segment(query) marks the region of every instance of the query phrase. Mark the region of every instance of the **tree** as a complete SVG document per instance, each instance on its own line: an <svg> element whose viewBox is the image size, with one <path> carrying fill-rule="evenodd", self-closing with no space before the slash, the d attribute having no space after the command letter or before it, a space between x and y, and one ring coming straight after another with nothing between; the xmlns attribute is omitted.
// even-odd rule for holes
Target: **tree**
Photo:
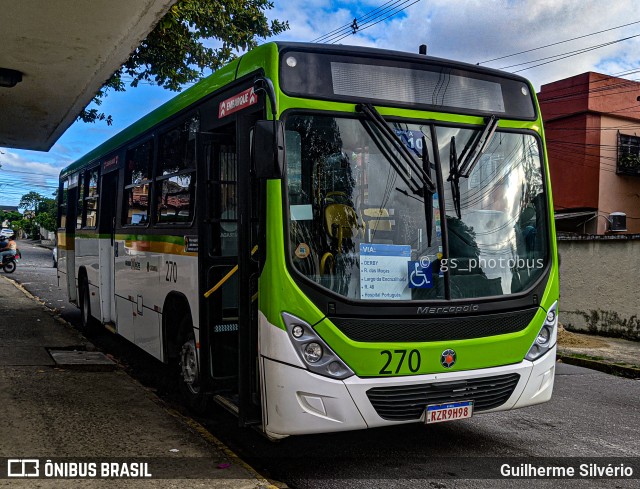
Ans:
<svg viewBox="0 0 640 489"><path fill-rule="evenodd" d="M19 202L18 207L25 210L30 210L37 211L38 204L43 201L45 197L35 191L31 191L21 197L20 204Z"/></svg>
<svg viewBox="0 0 640 489"><path fill-rule="evenodd" d="M268 22L264 12L273 8L273 3L268 0L179 0L161 20L120 69L115 72L91 101L99 106L109 90L122 91L126 89L123 77L133 77L130 87L135 87L141 82L151 82L170 90L180 91L184 84L203 78L206 69L216 70L234 58L238 50L248 50L258 45L258 38L266 38L289 29L288 23L275 20ZM109 126L112 122L112 117L101 112L97 108L85 109L79 114L78 119L87 122L106 121ZM205 46L205 42L213 39L217 40L222 44L217 48Z"/></svg>
<svg viewBox="0 0 640 489"><path fill-rule="evenodd" d="M8 211L0 210L0 222L8 221L12 223L21 219L22 215L18 212L14 211Z"/></svg>
<svg viewBox="0 0 640 489"><path fill-rule="evenodd" d="M37 229L40 225L48 231L55 231L57 215L57 199L47 198L34 191L23 195L18 206L26 211L33 211L24 213L24 218L23 227L28 234L35 235L39 234Z"/></svg>

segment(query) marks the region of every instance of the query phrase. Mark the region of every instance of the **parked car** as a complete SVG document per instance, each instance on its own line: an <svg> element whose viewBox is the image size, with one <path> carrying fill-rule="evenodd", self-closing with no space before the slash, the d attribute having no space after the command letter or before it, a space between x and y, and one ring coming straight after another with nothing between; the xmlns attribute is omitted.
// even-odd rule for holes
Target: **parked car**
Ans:
<svg viewBox="0 0 640 489"><path fill-rule="evenodd" d="M2 230L0 230L0 236L8 237L14 235L14 230L9 228L2 228Z"/></svg>

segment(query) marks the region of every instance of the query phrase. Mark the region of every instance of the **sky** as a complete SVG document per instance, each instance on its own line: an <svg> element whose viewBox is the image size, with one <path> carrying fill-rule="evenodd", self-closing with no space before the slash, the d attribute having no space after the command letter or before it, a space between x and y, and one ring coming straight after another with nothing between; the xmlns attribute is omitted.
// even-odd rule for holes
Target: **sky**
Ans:
<svg viewBox="0 0 640 489"><path fill-rule="evenodd" d="M589 71L640 80L640 73L631 73L635 69L640 70L640 3L636 0L475 0L341 0L274 0L275 7L266 13L269 18L289 21L290 29L272 40L308 42L334 32L323 41L404 51L417 52L419 44L427 44L429 55L482 65L517 73L528 78L538 91L543 84ZM110 126L103 122L92 124L75 122L47 153L0 147L0 205L17 205L22 195L32 190L49 197L57 187L57 177L60 170L177 94L153 85L141 85L121 93L111 93L104 99L101 110L113 116L114 123ZM344 36L350 29L339 29L352 23L357 18L360 29L355 35Z"/></svg>

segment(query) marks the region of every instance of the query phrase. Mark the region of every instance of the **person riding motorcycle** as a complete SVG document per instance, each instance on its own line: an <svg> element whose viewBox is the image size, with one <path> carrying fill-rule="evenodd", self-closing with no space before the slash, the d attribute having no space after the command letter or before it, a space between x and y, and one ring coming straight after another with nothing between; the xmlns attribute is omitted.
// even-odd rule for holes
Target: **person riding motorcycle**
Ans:
<svg viewBox="0 0 640 489"><path fill-rule="evenodd" d="M17 252L17 245L15 239L16 238L15 234L10 236L6 242L0 242L0 262L4 260L5 256L16 256Z"/></svg>

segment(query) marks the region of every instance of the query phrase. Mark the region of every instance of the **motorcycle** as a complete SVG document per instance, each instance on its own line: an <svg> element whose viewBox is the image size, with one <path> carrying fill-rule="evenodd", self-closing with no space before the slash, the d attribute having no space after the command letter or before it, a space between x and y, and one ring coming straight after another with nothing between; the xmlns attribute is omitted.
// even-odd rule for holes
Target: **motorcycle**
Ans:
<svg viewBox="0 0 640 489"><path fill-rule="evenodd" d="M16 255L12 256L11 255L2 257L2 262L0 266L4 271L4 272L8 274L12 273L16 270L17 264L17 260L21 258L19 250L16 250Z"/></svg>

